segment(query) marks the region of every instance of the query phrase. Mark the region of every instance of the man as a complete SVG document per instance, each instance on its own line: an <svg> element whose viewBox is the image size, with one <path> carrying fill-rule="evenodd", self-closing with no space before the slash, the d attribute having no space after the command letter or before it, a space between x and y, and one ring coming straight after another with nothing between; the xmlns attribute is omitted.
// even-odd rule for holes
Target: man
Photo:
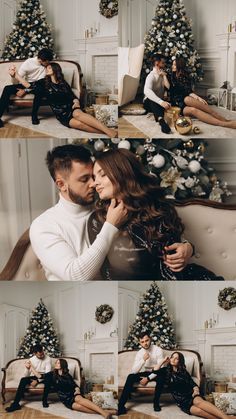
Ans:
<svg viewBox="0 0 236 419"><path fill-rule="evenodd" d="M164 56L160 55L156 55L153 59L153 69L148 75L145 81L144 92L144 107L148 112L152 112L156 121L160 124L162 132L166 134L171 132L170 128L164 119L164 111L169 109L172 105L170 103L164 100L164 96L165 88L169 90L170 85L165 72L164 73L165 64L165 60Z"/></svg>
<svg viewBox="0 0 236 419"><path fill-rule="evenodd" d="M93 164L89 150L81 146L72 144L57 147L48 152L46 160L49 171L60 193L59 203L46 211L33 221L30 230L30 237L33 249L43 265L48 280L77 280L84 281L98 279L98 273L110 248L112 241L118 233L118 227L125 221L127 213L122 201L117 204L113 199L107 211L106 221L94 242L90 245L87 229L87 221L93 210L93 205L95 198L95 192L93 174Z"/></svg>
<svg viewBox="0 0 236 419"><path fill-rule="evenodd" d="M38 88L33 85L34 82L39 80L45 77L46 73L45 68L53 58L53 54L52 51L45 48L41 49L36 57L27 59L20 67L18 71L19 75L27 80L32 85L32 89L27 89L21 84L15 84L9 85L4 87L2 95L0 101L0 129L4 126L3 122L1 118L4 112L9 106L10 98L11 95L16 95L19 97L23 97L25 94L30 92L36 95L40 92L37 91ZM37 117L37 111L39 106L38 101L34 99L32 111L32 124L39 124L39 121ZM14 66L10 68L9 74L13 75L15 68Z"/></svg>
<svg viewBox="0 0 236 419"><path fill-rule="evenodd" d="M43 381L44 375L45 374L51 371L51 361L49 357L45 353L41 344L34 345L33 351L34 355L27 361L25 363L25 368L26 366L24 377L20 381L13 403L5 409L9 413L21 409L21 405L19 403L22 398L23 398L26 387L28 384L32 387L36 387L38 383Z"/></svg>
<svg viewBox="0 0 236 419"><path fill-rule="evenodd" d="M126 410L125 405L133 389L135 383L139 383L142 385L146 385L149 380L155 379L155 374L153 374L154 377L150 376L150 371L154 370L153 366L156 366L156 370L163 363L164 359L163 353L162 349L156 346L151 344L151 338L147 332L142 332L139 337L139 342L142 347L137 353L135 359L132 369L132 373L128 375L126 382L119 401L118 411L118 415L126 414ZM164 382L160 379L158 381L158 385L156 384L154 399L154 411L160 411L159 400L163 386Z"/></svg>

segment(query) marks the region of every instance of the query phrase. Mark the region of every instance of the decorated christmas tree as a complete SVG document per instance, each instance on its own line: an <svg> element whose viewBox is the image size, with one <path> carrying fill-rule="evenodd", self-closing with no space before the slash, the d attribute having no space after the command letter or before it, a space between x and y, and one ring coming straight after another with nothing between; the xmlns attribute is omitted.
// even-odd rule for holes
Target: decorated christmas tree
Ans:
<svg viewBox="0 0 236 419"><path fill-rule="evenodd" d="M32 351L32 347L37 344L41 344L48 355L53 357L57 357L61 356L61 353L59 345L59 341L50 316L46 307L41 299L40 301L33 311L29 323L29 325L18 352L18 358L24 358L29 357L33 355Z"/></svg>
<svg viewBox="0 0 236 419"><path fill-rule="evenodd" d="M206 141L202 140L194 140L183 141L180 139L164 140L136 139L122 140L116 138L109 140L100 139L94 140L84 140L85 147L89 148L91 152L95 156L112 148L125 148L131 150L143 164L148 172L156 176L158 184L165 189L165 197L178 200L196 198L204 198L220 202L226 199L231 193L228 189L227 183L218 178L214 169L210 166L205 156L207 145ZM81 139L77 142L81 143Z"/></svg>
<svg viewBox="0 0 236 419"><path fill-rule="evenodd" d="M155 282L153 282L150 287L143 296L135 321L130 328L124 347L129 350L139 349L139 337L142 332L146 332L151 338L155 345L165 348L172 349L176 347L175 336L171 318L168 314L168 309L164 298Z"/></svg>
<svg viewBox="0 0 236 419"><path fill-rule="evenodd" d="M53 41L50 27L46 21L46 17L39 0L23 0L20 4L13 27L12 31L6 40L2 56L2 59L7 61L15 59L25 59L33 57L43 48L47 48L53 50Z"/></svg>
<svg viewBox="0 0 236 419"><path fill-rule="evenodd" d="M143 71L143 77L144 79L151 69L152 70L151 58L156 54L161 54L166 57L167 67L167 71L170 70L172 61L177 57L183 57L186 61L190 76L193 83L202 80L203 74L199 56L194 46L194 41L191 26L191 20L186 15L185 8L182 0L160 0L156 10L155 15L152 20L152 26L145 37L145 47Z"/></svg>

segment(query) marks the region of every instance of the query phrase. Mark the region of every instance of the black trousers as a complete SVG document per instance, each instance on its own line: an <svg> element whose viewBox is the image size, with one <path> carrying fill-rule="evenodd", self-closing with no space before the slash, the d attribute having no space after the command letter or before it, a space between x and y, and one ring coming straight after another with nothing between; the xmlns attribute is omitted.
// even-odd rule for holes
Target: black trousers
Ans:
<svg viewBox="0 0 236 419"><path fill-rule="evenodd" d="M23 398L25 391L27 385L31 384L32 381L37 380L37 377L35 376L28 376L30 377L25 377L21 378L20 382L18 386L16 394L14 400L14 404L19 404L20 400Z"/></svg>
<svg viewBox="0 0 236 419"><path fill-rule="evenodd" d="M24 86L21 84L11 84L13 85L9 85L5 86L0 99L0 118L1 118L4 112L5 112L9 105L11 96L16 94L19 88L20 89L24 89ZM35 96L34 97L32 108L32 115L37 116L37 113L41 103L43 97L45 97L45 93L40 86L36 86L32 91L32 92Z"/></svg>
<svg viewBox="0 0 236 419"><path fill-rule="evenodd" d="M158 118L163 118L164 116L164 108L155 102L151 100L148 98L146 98L143 103L144 109L148 112L152 112L154 115L154 119L155 117L156 122L158 122Z"/></svg>
<svg viewBox="0 0 236 419"><path fill-rule="evenodd" d="M51 372L49 372L44 375L44 388L43 395L42 399L43 403L47 403L49 393L53 388L53 373Z"/></svg>
<svg viewBox="0 0 236 419"><path fill-rule="evenodd" d="M150 375L150 372L142 372L144 373L129 374L126 380L126 382L119 401L119 409L122 409L125 405L134 387L134 384L139 383L143 377L146 377ZM153 400L154 407L159 404L160 395L161 395L163 387L165 380L165 375L161 373L157 379L152 380L157 382L156 383L154 398L154 402Z"/></svg>

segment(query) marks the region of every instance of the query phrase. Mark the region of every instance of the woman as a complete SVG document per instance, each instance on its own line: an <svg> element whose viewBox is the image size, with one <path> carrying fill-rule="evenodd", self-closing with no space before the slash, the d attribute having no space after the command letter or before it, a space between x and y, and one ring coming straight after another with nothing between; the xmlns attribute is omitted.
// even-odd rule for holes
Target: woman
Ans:
<svg viewBox="0 0 236 419"><path fill-rule="evenodd" d="M165 382L167 385L176 403L181 410L187 414L209 419L226 419L230 417L236 417L234 416L229 416L225 414L212 404L208 402L201 397L199 388L186 370L185 361L183 354L179 352L173 352L170 358L165 358L158 370L154 370L155 378L153 375L150 377L153 381L154 378L161 383ZM166 362L169 365L162 367ZM145 386L146 381L143 383ZM150 381L149 377L147 381Z"/></svg>
<svg viewBox="0 0 236 419"><path fill-rule="evenodd" d="M60 65L53 62L46 67L46 78L30 84L18 74L15 68L10 70L10 75L14 77L24 86L28 89L34 88L35 91L38 96L33 113L35 122L36 124L37 105L39 108L42 97L46 97L51 108L56 117L60 122L62 124L68 127L81 130L92 133L103 133L110 137L117 137L117 130L109 128L92 116L81 111L79 99L76 97L71 88L65 80Z"/></svg>
<svg viewBox="0 0 236 419"><path fill-rule="evenodd" d="M199 120L208 124L236 129L236 121L232 120L228 120L216 112L213 108L208 105L206 101L194 93L193 92L191 82L188 74L186 68L186 64L185 60L181 57L174 59L172 66L172 73L170 77L170 101L173 106L177 106L181 108L183 115L193 117L199 119Z"/></svg>
<svg viewBox="0 0 236 419"><path fill-rule="evenodd" d="M44 378L45 386L43 398L43 406L48 407L47 399L51 386L56 391L58 395L60 400L67 408L81 412L90 413L97 413L107 419L112 419L112 413L115 414L115 412L109 412L99 407L92 402L81 395L80 390L78 386L74 381L72 377L69 373L67 360L63 359L58 359L55 363L54 371L47 373Z"/></svg>
<svg viewBox="0 0 236 419"><path fill-rule="evenodd" d="M106 151L96 161L94 167L95 186L100 198L97 204L97 211L90 216L88 227L90 241L93 242L105 221L108 206L113 198L118 202L123 201L128 213L126 223L121 226L119 234L113 243L101 271L103 279L138 279L142 280L149 279L175 280L180 279L196 279L200 280L224 279L215 275L199 265L193 264L184 267L187 260L192 256L193 250L192 246L189 242L181 243L181 237L184 227L175 210L170 204L164 201L163 190L158 185L155 177L145 172L143 167L132 152L122 149Z"/></svg>

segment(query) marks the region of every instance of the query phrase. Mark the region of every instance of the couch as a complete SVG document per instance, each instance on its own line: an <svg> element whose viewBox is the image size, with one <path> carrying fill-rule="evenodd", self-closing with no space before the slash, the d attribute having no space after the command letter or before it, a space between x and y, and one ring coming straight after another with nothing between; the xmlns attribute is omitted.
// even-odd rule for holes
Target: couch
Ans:
<svg viewBox="0 0 236 419"><path fill-rule="evenodd" d="M236 238L236 205L228 205L206 200L196 199L183 202L175 203L176 209L185 226L185 231L184 235L189 241L195 245L195 254L192 258L191 261L202 265L216 273L217 275L221 275L227 280L236 280L236 267L235 260ZM6 265L0 275L0 280L31 281L40 280L46 280L41 264L35 255L30 244L28 229L18 241Z"/></svg>
<svg viewBox="0 0 236 419"><path fill-rule="evenodd" d="M65 79L71 87L76 96L83 99L82 80L83 76L80 65L74 61L62 60L55 60L62 68ZM11 78L9 74L8 75L8 70L11 65L15 65L18 69L24 60L14 60L16 61L0 62L0 95L3 89L6 85L12 84L12 81L17 83L17 81ZM28 107L32 106L32 103L34 95L30 94L26 94L23 98L19 98L16 96L12 96L11 100L11 104L18 107L22 107L24 106Z"/></svg>
<svg viewBox="0 0 236 419"><path fill-rule="evenodd" d="M133 350L127 350L123 351L120 351L118 355L118 390L120 394L123 389L126 379L131 370L137 351ZM191 376L198 386L201 386L202 382L202 363L201 359L200 354L196 352L191 350L182 349L177 351L181 352L184 355L187 369ZM153 381L148 383L145 387L140 385L141 384L136 384L135 389L135 393L139 394L148 395L153 395L156 383ZM163 349L164 356L170 356L175 350L171 350Z"/></svg>
<svg viewBox="0 0 236 419"><path fill-rule="evenodd" d="M144 50L144 44L142 44L137 47L133 48L125 47L119 47L118 50L118 105L121 106L126 104L130 102L135 99L138 89L143 60Z"/></svg>
<svg viewBox="0 0 236 419"><path fill-rule="evenodd" d="M2 386L1 394L2 394L3 403L7 402L6 401L6 393L15 393L19 384L20 380L24 375L25 366L24 366L26 359L15 359L8 362L5 368L2 368L3 373ZM66 359L68 363L69 371L75 381L78 385L83 391L84 385L84 378L82 374L82 369L80 361L78 359L69 357L63 357L63 359ZM40 383L34 388L30 388L30 385L27 389L27 393L33 395L41 395L43 392L44 384ZM53 368L56 358L51 358L52 362L52 368Z"/></svg>

